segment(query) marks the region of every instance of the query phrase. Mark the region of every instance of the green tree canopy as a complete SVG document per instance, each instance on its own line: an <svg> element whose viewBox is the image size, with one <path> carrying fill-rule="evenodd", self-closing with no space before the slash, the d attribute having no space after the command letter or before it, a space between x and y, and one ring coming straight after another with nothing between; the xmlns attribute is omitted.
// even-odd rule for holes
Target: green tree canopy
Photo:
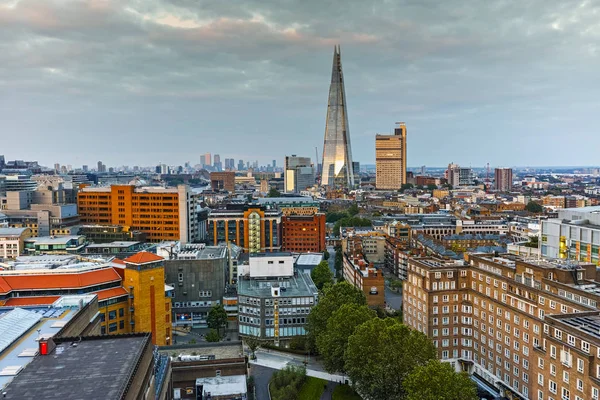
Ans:
<svg viewBox="0 0 600 400"><path fill-rule="evenodd" d="M532 213L542 213L543 211L543 206L536 202L530 200L526 206L526 210Z"/></svg>
<svg viewBox="0 0 600 400"><path fill-rule="evenodd" d="M349 215L345 212L333 211L326 213L326 222L334 223L343 218L348 216Z"/></svg>
<svg viewBox="0 0 600 400"><path fill-rule="evenodd" d="M276 188L272 187L269 191L267 197L281 197L281 194Z"/></svg>
<svg viewBox="0 0 600 400"><path fill-rule="evenodd" d="M286 366L284 369L274 372L271 379L270 390L271 398L274 400L296 400L298 392L306 380L306 370L304 367L290 366Z"/></svg>
<svg viewBox="0 0 600 400"><path fill-rule="evenodd" d="M421 366L417 366L407 377L404 382L404 386L406 393L405 400L478 400L476 384L471 380L466 372L457 373L450 364L441 362L438 360L431 360L426 364Z"/></svg>
<svg viewBox="0 0 600 400"><path fill-rule="evenodd" d="M411 189L415 186L413 184L409 183L405 183L401 185L400 192L403 192L408 189Z"/></svg>
<svg viewBox="0 0 600 400"><path fill-rule="evenodd" d="M219 333L216 329L210 329L209 333L206 334L206 338L207 342L216 342L220 341L221 337Z"/></svg>
<svg viewBox="0 0 600 400"><path fill-rule="evenodd" d="M317 337L326 332L327 328L327 322L334 312L339 309L342 305L346 304L367 305L366 298L363 292L346 282L340 282L333 285L328 285L324 286L322 294L317 305L314 306L308 316L306 325L308 342L310 347L315 349Z"/></svg>
<svg viewBox="0 0 600 400"><path fill-rule="evenodd" d="M345 369L348 375L361 394L372 400L402 399L404 395L403 382L416 366L423 365L429 361L436 358L436 351L431 341L422 333L411 329L392 318L372 319L360 325L350 337L345 354Z"/></svg>
<svg viewBox="0 0 600 400"><path fill-rule="evenodd" d="M213 307L210 311L207 318L207 323L209 328L216 330L220 336L220 331L227 323L227 314L222 304L218 304Z"/></svg>
<svg viewBox="0 0 600 400"><path fill-rule="evenodd" d="M261 344L260 340L256 337L252 336L248 336L243 339L244 342L248 347L252 353L252 359L256 359L255 352L258 348L259 348Z"/></svg>
<svg viewBox="0 0 600 400"><path fill-rule="evenodd" d="M433 184L428 184L427 187L428 190L431 191L432 191L437 189L437 185Z"/></svg>
<svg viewBox="0 0 600 400"><path fill-rule="evenodd" d="M311 277L317 288L321 290L326 283L332 283L333 279L333 275L329 267L328 261L321 261L311 272Z"/></svg>
<svg viewBox="0 0 600 400"><path fill-rule="evenodd" d="M333 231L336 236L339 235L341 227L362 227L371 226L372 224L370 220L365 218L355 216L353 217L345 217L339 220L335 223Z"/></svg>
<svg viewBox="0 0 600 400"><path fill-rule="evenodd" d="M353 203L347 210L348 215L353 216L357 215L360 211L358 206L357 203Z"/></svg>
<svg viewBox="0 0 600 400"><path fill-rule="evenodd" d="M376 313L365 305L349 304L344 304L332 314L327 323L326 331L318 336L316 344L326 370L331 373L340 372L344 372L344 359L349 337L355 332L356 328L365 322L376 317Z"/></svg>

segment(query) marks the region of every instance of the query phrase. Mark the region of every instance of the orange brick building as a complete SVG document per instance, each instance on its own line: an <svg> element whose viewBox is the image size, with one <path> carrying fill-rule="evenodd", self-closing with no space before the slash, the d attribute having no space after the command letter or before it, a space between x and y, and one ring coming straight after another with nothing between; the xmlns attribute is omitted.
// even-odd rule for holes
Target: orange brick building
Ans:
<svg viewBox="0 0 600 400"><path fill-rule="evenodd" d="M157 242L168 240L179 240L185 243L194 241L198 235L198 223L195 217L195 198L186 185L180 185L176 188L147 187L137 188L132 185L114 185L110 187L84 187L80 189L77 198L78 210L82 224L117 225L124 226L147 233L148 241Z"/></svg>
<svg viewBox="0 0 600 400"><path fill-rule="evenodd" d="M372 264L367 263L361 255L350 255L345 252L343 260L343 276L346 281L364 292L367 299L367 304L371 307L385 307L385 281L383 272L373 267Z"/></svg>
<svg viewBox="0 0 600 400"><path fill-rule="evenodd" d="M216 191L225 190L231 193L235 192L235 172L231 171L225 171L221 172L211 172L210 175L211 188Z"/></svg>
<svg viewBox="0 0 600 400"><path fill-rule="evenodd" d="M326 214L318 213L313 215L290 215L282 217L282 251L299 252L321 252L325 251L326 245Z"/></svg>

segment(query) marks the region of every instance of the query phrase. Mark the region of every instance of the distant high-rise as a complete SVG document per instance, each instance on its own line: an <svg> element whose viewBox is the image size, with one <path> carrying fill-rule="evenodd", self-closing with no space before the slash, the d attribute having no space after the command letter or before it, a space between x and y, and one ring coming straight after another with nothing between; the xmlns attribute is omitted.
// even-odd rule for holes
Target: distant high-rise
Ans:
<svg viewBox="0 0 600 400"><path fill-rule="evenodd" d="M244 162L241 158L238 162L238 168L236 168L240 171L245 169L244 166Z"/></svg>
<svg viewBox="0 0 600 400"><path fill-rule="evenodd" d="M295 155L285 157L284 188L285 193L298 193L314 185L315 181L315 173L314 168L309 157L298 157Z"/></svg>
<svg viewBox="0 0 600 400"><path fill-rule="evenodd" d="M211 157L211 153L205 153L202 157L202 165L205 166L212 166Z"/></svg>
<svg viewBox="0 0 600 400"><path fill-rule="evenodd" d="M376 188L382 190L399 190L406 181L406 127L404 123L400 123L396 129L395 127L394 135L376 135Z"/></svg>
<svg viewBox="0 0 600 400"><path fill-rule="evenodd" d="M503 192L507 192L512 190L513 172L511 168L495 168L495 180L494 184L495 190Z"/></svg>
<svg viewBox="0 0 600 400"><path fill-rule="evenodd" d="M345 92L341 61L341 54L339 46L335 46L334 51L331 83L329 93L324 142L322 170L321 185L331 188L354 188L354 177L350 139L346 106Z"/></svg>

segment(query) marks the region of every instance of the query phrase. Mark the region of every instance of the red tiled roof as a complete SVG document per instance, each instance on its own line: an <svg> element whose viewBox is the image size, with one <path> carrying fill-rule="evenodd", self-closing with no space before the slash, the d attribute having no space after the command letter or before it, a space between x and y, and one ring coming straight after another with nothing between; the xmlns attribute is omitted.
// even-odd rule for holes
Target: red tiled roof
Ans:
<svg viewBox="0 0 600 400"><path fill-rule="evenodd" d="M125 261L122 260L118 258L114 258L112 261L112 263L117 264L124 265L126 264Z"/></svg>
<svg viewBox="0 0 600 400"><path fill-rule="evenodd" d="M4 305L10 307L22 306L45 305L50 305L60 298L62 296L41 296L37 297L19 297L7 299Z"/></svg>
<svg viewBox="0 0 600 400"><path fill-rule="evenodd" d="M33 274L13 275L7 275L3 276L4 280L12 290L32 290L55 289L71 289L82 288L117 281L121 281L121 277L114 268L105 268L86 272L57 274L43 274L37 275Z"/></svg>
<svg viewBox="0 0 600 400"><path fill-rule="evenodd" d="M136 264L142 264L160 261L164 261L164 258L152 253L146 251L142 251L133 255L123 260L127 263Z"/></svg>
<svg viewBox="0 0 600 400"><path fill-rule="evenodd" d="M125 288L121 287L116 287L118 288L114 288L102 290L94 292L98 295L98 301L101 301L116 297L117 297L128 294L128 293Z"/></svg>
<svg viewBox="0 0 600 400"><path fill-rule="evenodd" d="M0 293L5 294L9 293L11 290L11 289L10 285L6 282L2 276L0 276Z"/></svg>

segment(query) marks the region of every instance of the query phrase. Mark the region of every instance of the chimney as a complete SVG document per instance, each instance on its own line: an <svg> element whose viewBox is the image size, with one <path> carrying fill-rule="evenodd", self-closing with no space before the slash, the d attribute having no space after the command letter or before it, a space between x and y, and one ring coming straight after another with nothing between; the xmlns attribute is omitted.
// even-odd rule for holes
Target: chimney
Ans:
<svg viewBox="0 0 600 400"><path fill-rule="evenodd" d="M51 354L54 350L56 346L52 338L46 338L48 339L43 339L39 341L39 354L42 355L47 355Z"/></svg>

